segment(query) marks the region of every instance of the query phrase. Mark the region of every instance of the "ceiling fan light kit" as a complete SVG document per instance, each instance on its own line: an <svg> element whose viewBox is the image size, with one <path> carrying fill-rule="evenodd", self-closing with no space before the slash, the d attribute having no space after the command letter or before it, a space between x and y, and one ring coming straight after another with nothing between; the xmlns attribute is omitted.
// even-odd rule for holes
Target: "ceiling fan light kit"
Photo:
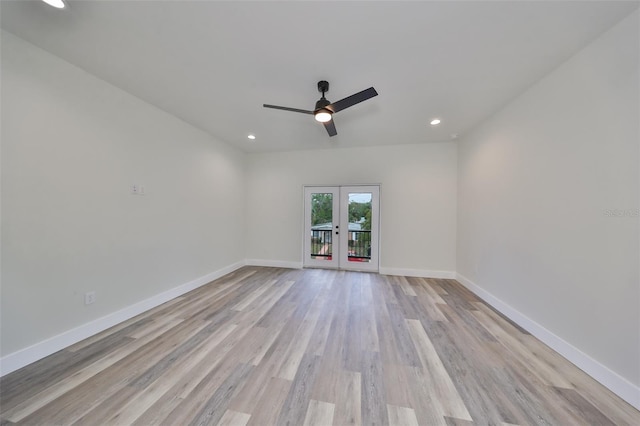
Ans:
<svg viewBox="0 0 640 426"><path fill-rule="evenodd" d="M325 94L329 89L329 82L322 80L317 83L318 91L322 93L322 97L316 103L314 111L264 104L263 107L301 113L314 115L316 121L322 122L330 137L338 135L333 120L333 114L378 95L375 89L371 87L334 103L332 103L325 98Z"/></svg>
<svg viewBox="0 0 640 426"><path fill-rule="evenodd" d="M322 109L315 112L315 117L316 121L323 123L330 121L332 118L331 112L330 111L325 109Z"/></svg>

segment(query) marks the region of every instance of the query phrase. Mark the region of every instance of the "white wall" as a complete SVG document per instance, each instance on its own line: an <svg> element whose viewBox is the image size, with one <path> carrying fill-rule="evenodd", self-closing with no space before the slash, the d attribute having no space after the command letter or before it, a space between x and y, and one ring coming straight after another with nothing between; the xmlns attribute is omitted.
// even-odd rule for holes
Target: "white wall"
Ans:
<svg viewBox="0 0 640 426"><path fill-rule="evenodd" d="M244 255L244 154L166 113L3 31L2 36L2 249L1 345L4 356L178 286L241 262ZM95 290L98 299L94 305L84 306L83 293ZM146 196L130 195L132 183L145 184Z"/></svg>
<svg viewBox="0 0 640 426"><path fill-rule="evenodd" d="M602 371L589 371L605 381L608 373L620 392L640 406L640 367L639 192L639 37L638 12L635 12L526 92L464 139L459 146L459 173L457 269L462 279L511 308L559 339L560 345L586 366L592 358Z"/></svg>
<svg viewBox="0 0 640 426"><path fill-rule="evenodd" d="M453 273L455 268L456 196L456 145L452 142L431 144L253 154L248 155L247 194L246 204L250 213L247 219L247 258L262 261L282 261L298 265L302 263L303 205L303 185L381 184L381 212L380 247L381 271L414 270L417 274L438 271Z"/></svg>

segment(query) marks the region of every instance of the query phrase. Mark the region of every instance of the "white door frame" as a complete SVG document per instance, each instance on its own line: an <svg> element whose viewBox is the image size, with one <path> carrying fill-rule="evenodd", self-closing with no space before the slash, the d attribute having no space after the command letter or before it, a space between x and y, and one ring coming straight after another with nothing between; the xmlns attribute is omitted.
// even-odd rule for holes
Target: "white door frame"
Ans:
<svg viewBox="0 0 640 426"><path fill-rule="evenodd" d="M367 271L379 271L379 236L380 185L372 184L370 185L348 185L322 186L304 185L304 192L303 255L303 267L317 267L322 268ZM349 260L348 244L349 222L348 212L349 194L356 192L372 193L371 244L370 260L366 262L360 262ZM311 258L311 194L328 193L333 194L333 218L331 234L332 254L330 259L319 259Z"/></svg>

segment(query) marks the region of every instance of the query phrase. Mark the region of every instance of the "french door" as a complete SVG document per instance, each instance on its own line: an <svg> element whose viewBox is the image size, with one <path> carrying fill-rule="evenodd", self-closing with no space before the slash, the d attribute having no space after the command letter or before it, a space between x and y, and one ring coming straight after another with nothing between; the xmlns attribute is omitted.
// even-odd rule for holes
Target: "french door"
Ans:
<svg viewBox="0 0 640 426"><path fill-rule="evenodd" d="M378 271L379 245L378 233L379 225L379 186L335 186L321 187L305 186L305 195L304 267L314 267L371 271Z"/></svg>

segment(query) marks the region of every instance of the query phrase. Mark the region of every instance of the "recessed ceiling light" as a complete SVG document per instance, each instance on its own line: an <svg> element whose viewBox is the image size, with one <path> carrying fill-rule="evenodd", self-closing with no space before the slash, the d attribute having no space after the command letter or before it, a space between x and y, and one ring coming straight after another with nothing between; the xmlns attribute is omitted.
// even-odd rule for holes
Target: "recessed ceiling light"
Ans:
<svg viewBox="0 0 640 426"><path fill-rule="evenodd" d="M51 6L55 8L61 9L65 8L65 4L63 0L41 0L43 1Z"/></svg>
<svg viewBox="0 0 640 426"><path fill-rule="evenodd" d="M250 134L246 137L248 137L248 139L255 140L256 138L256 136L252 134Z"/></svg>
<svg viewBox="0 0 640 426"><path fill-rule="evenodd" d="M441 120L439 119L434 119L429 123L433 126L435 126L441 123Z"/></svg>

